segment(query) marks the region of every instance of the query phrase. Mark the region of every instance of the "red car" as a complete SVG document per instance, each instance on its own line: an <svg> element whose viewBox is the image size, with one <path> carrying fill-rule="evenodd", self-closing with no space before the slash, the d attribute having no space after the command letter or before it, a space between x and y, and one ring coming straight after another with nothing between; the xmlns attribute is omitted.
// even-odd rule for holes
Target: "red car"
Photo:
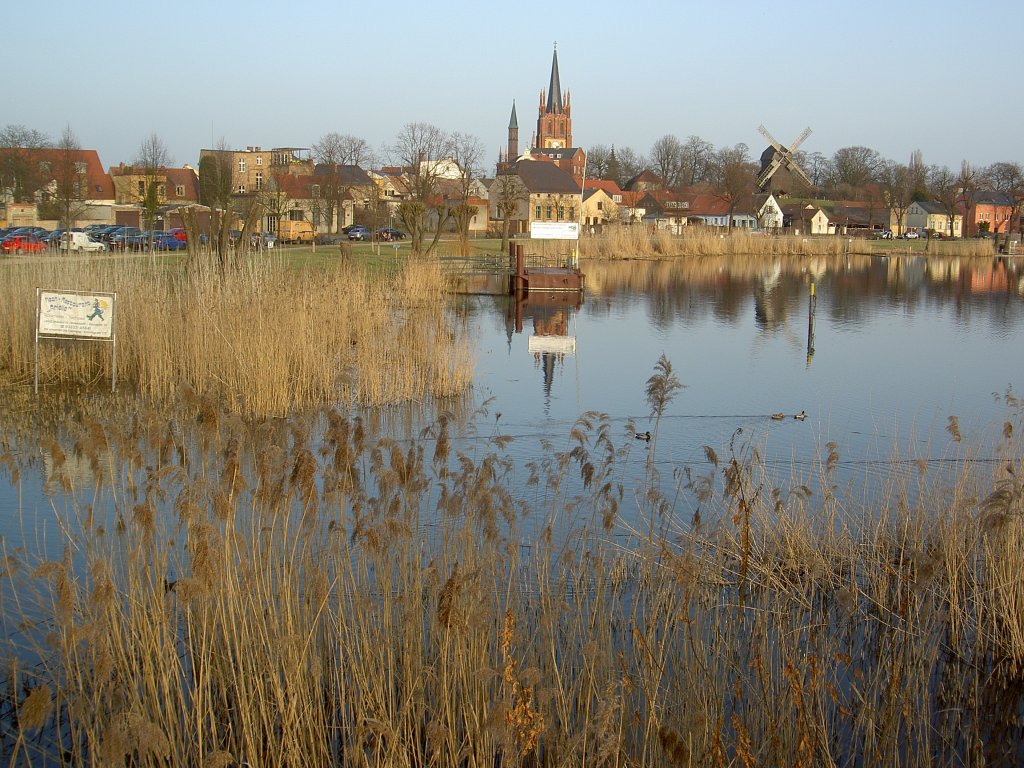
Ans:
<svg viewBox="0 0 1024 768"><path fill-rule="evenodd" d="M37 237L26 235L15 235L4 239L0 247L4 253L41 253L46 251L47 247L45 243Z"/></svg>
<svg viewBox="0 0 1024 768"><path fill-rule="evenodd" d="M167 230L167 234L172 235L177 239L181 241L187 241L187 234L185 228L178 227Z"/></svg>

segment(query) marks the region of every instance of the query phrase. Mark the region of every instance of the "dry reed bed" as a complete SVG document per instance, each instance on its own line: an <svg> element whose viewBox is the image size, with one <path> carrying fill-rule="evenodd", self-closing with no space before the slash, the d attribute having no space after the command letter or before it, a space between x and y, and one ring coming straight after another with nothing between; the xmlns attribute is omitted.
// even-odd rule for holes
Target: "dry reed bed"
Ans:
<svg viewBox="0 0 1024 768"><path fill-rule="evenodd" d="M221 410L213 399L184 392L173 414L142 408L118 417L84 413L68 433L39 438L56 483L90 500L66 526L65 556L38 563L24 553L6 553L3 610L12 644L0 724L0 750L15 764L41 764L63 751L77 764L313 766L951 765L1012 763L1024 746L1018 713L1024 688L1024 519L1019 402L998 443L998 474L980 476L965 449L943 470L923 465L915 485L895 480L878 500L840 498L830 490L839 447L828 445L817 471L824 496L811 496L807 478L773 478L750 446L732 443L673 482L657 477L651 455L647 486L626 490L619 483L635 442L597 414L584 414L561 446L546 446L528 469L534 500L528 509L518 500L500 433L460 453L451 440L457 425L445 414L419 439L405 444L369 435L363 422L337 411L248 423ZM97 473L100 490L93 496L93 478L69 471L72 456ZM519 545L525 529L539 529L528 550Z"/></svg>
<svg viewBox="0 0 1024 768"><path fill-rule="evenodd" d="M843 236L802 236L784 235L770 236L735 230L727 234L715 228L698 226L688 227L678 236L664 231L649 231L645 226L606 228L599 236L581 238L580 255L584 258L617 259L715 256L833 256L849 254L874 255L911 254L911 245L902 248L889 242ZM995 252L991 241L979 240L929 241L926 254L917 247L912 252L921 255L960 257L993 256Z"/></svg>
<svg viewBox="0 0 1024 768"><path fill-rule="evenodd" d="M395 274L381 279L352 268L317 272L288 270L269 262L252 262L222 278L200 269L187 273L155 270L144 260L41 263L5 267L0 299L8 310L0 320L0 330L12 343L0 353L0 369L9 381L25 383L32 381L36 286L54 290L117 291L117 378L150 398L167 399L180 384L215 393L232 410L250 414L278 414L327 402L374 405L445 398L465 392L471 382L473 363L466 334L457 333L456 320L446 309L443 276L433 262L409 262ZM40 348L41 381L45 387L106 380L110 370L111 345L97 342L44 342Z"/></svg>

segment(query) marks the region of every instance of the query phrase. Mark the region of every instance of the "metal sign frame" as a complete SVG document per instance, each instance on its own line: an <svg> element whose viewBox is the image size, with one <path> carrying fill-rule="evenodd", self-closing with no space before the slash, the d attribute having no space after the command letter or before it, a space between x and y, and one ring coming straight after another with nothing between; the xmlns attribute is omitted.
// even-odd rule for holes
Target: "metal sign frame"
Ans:
<svg viewBox="0 0 1024 768"><path fill-rule="evenodd" d="M35 335L34 350L35 354L34 393L38 395L39 381L39 343L41 339L77 339L108 342L112 343L111 366L111 392L116 391L117 310L117 292L91 292L71 290L48 290L37 287Z"/></svg>

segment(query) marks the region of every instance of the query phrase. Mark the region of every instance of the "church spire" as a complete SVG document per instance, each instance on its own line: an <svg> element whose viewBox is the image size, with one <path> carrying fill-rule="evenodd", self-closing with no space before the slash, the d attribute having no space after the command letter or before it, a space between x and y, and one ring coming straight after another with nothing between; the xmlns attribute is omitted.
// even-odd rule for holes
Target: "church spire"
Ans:
<svg viewBox="0 0 1024 768"><path fill-rule="evenodd" d="M515 101L513 102L510 120L508 127L510 129L518 129Z"/></svg>
<svg viewBox="0 0 1024 768"><path fill-rule="evenodd" d="M549 87L547 95L546 112L559 114L563 112L562 95L560 85L557 54L557 44L556 42L553 56Z"/></svg>

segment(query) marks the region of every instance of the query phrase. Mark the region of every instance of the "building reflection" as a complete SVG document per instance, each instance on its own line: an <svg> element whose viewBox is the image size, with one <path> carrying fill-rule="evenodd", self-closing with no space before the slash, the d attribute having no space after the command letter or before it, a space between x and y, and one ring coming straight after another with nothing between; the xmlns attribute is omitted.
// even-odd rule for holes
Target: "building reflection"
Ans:
<svg viewBox="0 0 1024 768"><path fill-rule="evenodd" d="M583 303L582 292L556 291L551 292L531 291L510 300L510 312L506 319L510 339L513 332L521 334L528 325L533 330L528 340L528 350L542 374L542 389L544 397L545 412L549 411L556 369L564 363L566 357L576 353L576 337L570 330L572 319Z"/></svg>

